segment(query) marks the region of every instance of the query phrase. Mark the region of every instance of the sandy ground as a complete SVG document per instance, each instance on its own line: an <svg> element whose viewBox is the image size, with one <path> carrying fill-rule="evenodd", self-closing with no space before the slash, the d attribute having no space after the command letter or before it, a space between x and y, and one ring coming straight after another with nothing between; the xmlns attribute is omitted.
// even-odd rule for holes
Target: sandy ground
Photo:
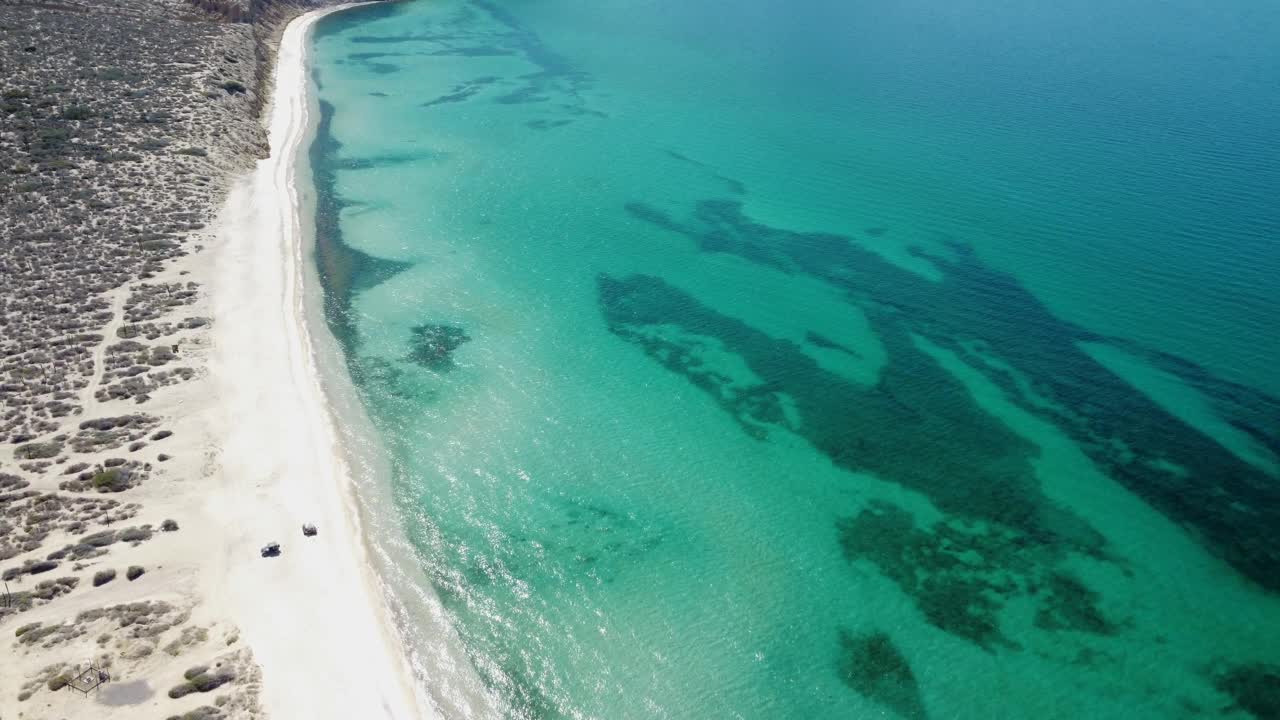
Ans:
<svg viewBox="0 0 1280 720"><path fill-rule="evenodd" d="M206 573L203 579L210 602L226 603L263 670L263 708L275 718L411 718L428 716L427 703L414 683L367 556L347 470L320 384L305 316L301 207L295 182L295 159L309 130L304 49L312 24L330 10L310 13L289 24L279 47L275 95L269 115L271 156L232 191L222 218L213 289L215 328L211 370L217 384L227 439L218 460L225 490L212 510L229 536L223 551L223 573ZM259 558L258 548L270 540L283 544L279 558ZM317 537L304 538L299 527L306 521L319 526Z"/></svg>

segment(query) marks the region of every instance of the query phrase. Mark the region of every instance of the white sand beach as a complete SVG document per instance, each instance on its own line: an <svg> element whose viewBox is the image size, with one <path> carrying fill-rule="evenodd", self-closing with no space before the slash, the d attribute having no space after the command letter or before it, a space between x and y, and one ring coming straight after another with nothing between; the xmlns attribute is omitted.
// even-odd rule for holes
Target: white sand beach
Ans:
<svg viewBox="0 0 1280 720"><path fill-rule="evenodd" d="M317 117L305 56L315 22L346 5L312 11L289 22L279 41L267 123L270 153L247 171L242 148L212 148L225 154L216 166L200 166L213 182L201 196L222 209L186 237L187 251L142 277L103 292L100 334L86 336L86 377L75 396L76 412L31 438L48 442L0 445L0 551L6 583L0 601L0 635L8 645L0 669L0 717L33 720L75 717L121 720L143 717L220 718L490 718L503 716L470 665L395 519L375 448L341 442L367 425L320 313L322 298L310 256L312 197L306 151ZM145 397L113 393L142 370L151 369ZM66 688L69 677L106 680L83 694ZM261 557L259 549L271 541L282 545L277 557ZM214 106L224 123L245 108ZM23 453L35 447L53 449L34 463ZM304 538L302 524L316 524L318 535ZM204 156L179 155L179 162L204 162Z"/></svg>
<svg viewBox="0 0 1280 720"><path fill-rule="evenodd" d="M291 22L280 43L269 123L271 155L231 192L222 219L213 290L215 326L213 368L227 437L218 459L225 489L216 512L227 532L225 577L207 576L210 594L221 594L263 670L263 708L274 718L427 718L426 700L417 691L366 554L350 482L321 386L305 316L302 221L295 161L310 130L305 62L306 40L315 21L335 8L310 13ZM282 543L280 557L258 558L258 548L270 540ZM299 527L305 522L318 524L319 535L304 539Z"/></svg>

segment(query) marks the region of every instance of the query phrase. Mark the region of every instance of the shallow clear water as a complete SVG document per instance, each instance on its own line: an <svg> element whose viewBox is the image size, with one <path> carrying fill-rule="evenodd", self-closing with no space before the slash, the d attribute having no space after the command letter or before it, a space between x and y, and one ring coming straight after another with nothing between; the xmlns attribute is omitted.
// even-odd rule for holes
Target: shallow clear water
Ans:
<svg viewBox="0 0 1280 720"><path fill-rule="evenodd" d="M311 153L318 187L317 250L330 322L393 467L392 494L409 538L480 676L519 718L1270 717L1280 710L1280 372L1280 282L1280 157L1274 140L1280 115L1280 11L1259 1L1222 8L1174 3L834 2L426 0L343 12L319 24L313 58L324 118Z"/></svg>

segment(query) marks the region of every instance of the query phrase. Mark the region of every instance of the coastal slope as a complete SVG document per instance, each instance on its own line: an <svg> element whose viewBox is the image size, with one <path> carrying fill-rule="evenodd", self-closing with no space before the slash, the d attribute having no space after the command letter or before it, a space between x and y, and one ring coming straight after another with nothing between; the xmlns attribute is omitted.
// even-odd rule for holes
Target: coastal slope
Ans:
<svg viewBox="0 0 1280 720"><path fill-rule="evenodd" d="M314 376L307 376L305 328L282 299L297 292L297 240L267 210L293 213L288 160L273 151L261 116L269 109L276 47L288 22L324 2L301 0L119 0L110 4L67 0L58 3L14 2L0 6L0 198L0 568L6 585L0 586L0 717L55 718L417 717L422 715L364 563L340 464L324 461L324 413ZM291 29L290 76L279 84L299 103L305 88L300 56L308 19ZM249 260L266 263L249 293L226 302L229 283ZM289 117L291 143L303 137L306 111L285 101L271 117ZM286 546L281 558L261 558L257 550L270 540ZM263 404L266 388L303 405ZM303 540L299 524L320 524L320 535ZM284 413L307 415L290 431ZM301 453L312 464L288 468ZM244 445L248 427L260 445Z"/></svg>

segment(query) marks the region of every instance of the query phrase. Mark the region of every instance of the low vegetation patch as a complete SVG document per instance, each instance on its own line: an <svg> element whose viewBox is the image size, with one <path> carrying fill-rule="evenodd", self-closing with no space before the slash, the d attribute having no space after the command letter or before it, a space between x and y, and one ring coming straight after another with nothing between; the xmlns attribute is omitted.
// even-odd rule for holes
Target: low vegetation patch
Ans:
<svg viewBox="0 0 1280 720"><path fill-rule="evenodd" d="M15 451L15 457L24 460L47 459L55 457L62 452L63 447L61 443L53 442L48 442L44 443L30 443L20 446Z"/></svg>
<svg viewBox="0 0 1280 720"><path fill-rule="evenodd" d="M138 527L127 528L119 533L119 540L123 542L138 543L151 539L153 535L152 526L148 524Z"/></svg>
<svg viewBox="0 0 1280 720"><path fill-rule="evenodd" d="M208 693L234 680L236 676L233 670L225 668L210 672L208 666L198 666L190 669L185 673L186 681L171 688L168 692L169 698L178 699L194 692Z"/></svg>
<svg viewBox="0 0 1280 720"><path fill-rule="evenodd" d="M215 707L209 706L202 706L182 715L172 715L165 720L220 720L226 717L222 711Z"/></svg>
<svg viewBox="0 0 1280 720"><path fill-rule="evenodd" d="M47 686L50 691L58 691L70 683L71 679L70 675L66 673L62 673L51 678L47 682Z"/></svg>
<svg viewBox="0 0 1280 720"><path fill-rule="evenodd" d="M63 120L74 120L78 121L90 119L94 116L93 112L88 106L80 105L71 105L64 109L61 116Z"/></svg>
<svg viewBox="0 0 1280 720"><path fill-rule="evenodd" d="M118 468L111 468L94 474L92 481L92 486L100 492L119 492L128 488L128 482L127 475Z"/></svg>
<svg viewBox="0 0 1280 720"><path fill-rule="evenodd" d="M34 561L36 560L28 560L23 565L12 567L7 569L0 575L0 579L6 582L14 580L23 575L32 574L38 574L50 571L58 567L58 562L50 560Z"/></svg>

